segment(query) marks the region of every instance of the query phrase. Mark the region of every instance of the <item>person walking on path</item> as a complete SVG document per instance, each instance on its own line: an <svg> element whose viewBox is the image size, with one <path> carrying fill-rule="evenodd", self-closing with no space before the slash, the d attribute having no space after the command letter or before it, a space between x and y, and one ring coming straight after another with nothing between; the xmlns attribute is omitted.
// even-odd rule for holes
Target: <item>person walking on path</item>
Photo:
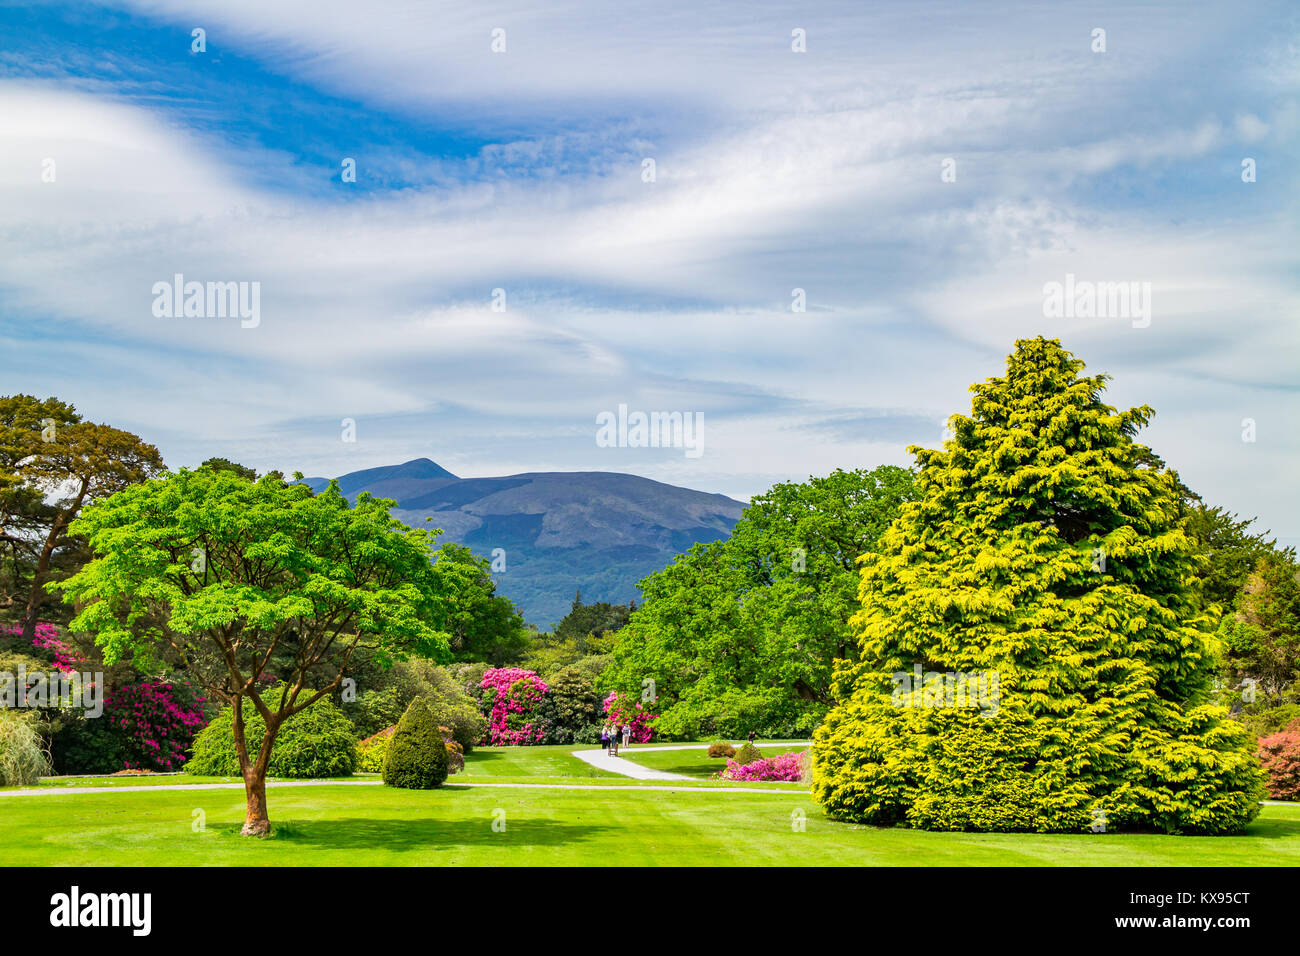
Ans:
<svg viewBox="0 0 1300 956"><path fill-rule="evenodd" d="M632 730L631 724L629 723L623 727L623 747L630 747L630 741Z"/></svg>
<svg viewBox="0 0 1300 956"><path fill-rule="evenodd" d="M608 751L610 746L610 728L608 724L602 726L601 737L602 750Z"/></svg>
<svg viewBox="0 0 1300 956"><path fill-rule="evenodd" d="M618 751L620 732L620 728L618 724L614 724L611 733L611 752L612 756L618 756Z"/></svg>

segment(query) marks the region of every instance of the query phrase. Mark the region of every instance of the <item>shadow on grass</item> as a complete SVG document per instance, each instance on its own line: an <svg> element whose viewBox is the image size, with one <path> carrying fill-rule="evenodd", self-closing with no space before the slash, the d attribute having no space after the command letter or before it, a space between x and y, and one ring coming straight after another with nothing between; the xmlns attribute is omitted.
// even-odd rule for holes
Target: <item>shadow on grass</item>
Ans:
<svg viewBox="0 0 1300 956"><path fill-rule="evenodd" d="M688 776L698 780L707 780L711 778L716 778L717 773L724 768L725 764L718 768L702 767L698 764L684 764L669 766L655 765L652 769ZM650 766L648 763L641 766Z"/></svg>
<svg viewBox="0 0 1300 956"><path fill-rule="evenodd" d="M1300 818L1291 818L1283 819L1275 817L1258 818L1245 828L1244 836L1265 839L1300 839Z"/></svg>
<svg viewBox="0 0 1300 956"><path fill-rule="evenodd" d="M442 819L347 818L315 821L292 821L274 825L269 842L306 848L369 851L379 848L394 853L436 850L451 852L460 848L483 846L564 846L586 841L611 828L601 825L573 824L544 820L522 820L512 817L505 832L494 832L491 819L477 816L469 819L448 820ZM223 827L224 835L239 839L239 826Z"/></svg>

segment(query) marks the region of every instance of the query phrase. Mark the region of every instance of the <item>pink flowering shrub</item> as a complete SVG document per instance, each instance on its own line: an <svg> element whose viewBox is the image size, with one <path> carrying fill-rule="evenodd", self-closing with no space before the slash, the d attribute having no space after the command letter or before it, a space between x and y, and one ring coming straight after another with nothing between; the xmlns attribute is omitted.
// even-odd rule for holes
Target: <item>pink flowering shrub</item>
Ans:
<svg viewBox="0 0 1300 956"><path fill-rule="evenodd" d="M121 687L105 699L103 720L109 722L121 742L123 769L139 769L161 771L180 770L193 738L207 723L201 709L202 697L190 704L183 700L184 694L173 685L161 682L142 682Z"/></svg>
<svg viewBox="0 0 1300 956"><path fill-rule="evenodd" d="M641 701L634 701L629 695L611 692L604 702L604 710L609 719L620 726L631 724L632 728L631 741L635 743L646 743L652 739L653 731L650 725L658 716L644 707Z"/></svg>
<svg viewBox="0 0 1300 956"><path fill-rule="evenodd" d="M545 722L536 717L535 710L549 689L534 671L511 667L488 669L480 681L484 707L488 720L482 742L496 746L538 744L546 733Z"/></svg>
<svg viewBox="0 0 1300 956"><path fill-rule="evenodd" d="M719 774L721 778L737 781L775 781L798 782L803 780L805 752L796 751L769 758L765 758L743 765L734 760L728 759L726 769Z"/></svg>
<svg viewBox="0 0 1300 956"><path fill-rule="evenodd" d="M47 623L36 623L32 645L37 648L51 652L54 658L54 667L67 675L77 670L77 665L82 663L87 659L77 655L75 651L61 640L55 625ZM22 627L17 625L0 626L0 632L13 636L21 635Z"/></svg>

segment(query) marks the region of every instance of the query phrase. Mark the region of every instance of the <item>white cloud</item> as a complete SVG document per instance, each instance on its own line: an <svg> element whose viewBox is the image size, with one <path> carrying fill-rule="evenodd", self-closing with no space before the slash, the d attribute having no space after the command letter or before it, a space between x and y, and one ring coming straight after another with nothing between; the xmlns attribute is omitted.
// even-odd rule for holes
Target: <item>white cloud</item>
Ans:
<svg viewBox="0 0 1300 956"><path fill-rule="evenodd" d="M219 453L257 463L329 474L426 454L464 474L563 468L624 469L710 490L749 495L776 479L904 458L905 441L847 428L854 409L885 409L937 423L968 405L967 384L996 373L1015 336L1059 334L1095 368L1116 373L1115 395L1157 406L1157 450L1243 510L1298 519L1284 485L1297 451L1272 423L1251 464L1207 440L1204 422L1268 403L1269 422L1296 413L1294 230L1277 212L1216 200L1184 210L1091 195L1126 170L1208 169L1241 141L1276 146L1296 123L1281 109L1208 103L1131 118L1134 82L1168 97L1158 72L1216 28L1179 22L1153 37L1139 14L1117 11L1107 22L1116 56L1104 64L1088 58L1083 23L1031 11L1020 27L990 33L968 9L821 13L796 23L785 9L764 8L732 23L681 8L545 7L508 16L509 54L493 59L486 32L506 15L504 6L459 13L447 6L234 3L138 4L178 25L205 25L211 49L249 50L295 78L418 110L480 104L537 116L646 103L666 135L641 144L621 126L582 132L584 148L627 167L549 168L555 145L523 139L438 171L438 185L341 203L268 190L240 174L258 159L193 134L145 108L71 88L0 81L6 121L0 132L0 282L11 308L42 323L5 339L20 388L74 398L87 413L160 437L171 457L191 461ZM633 407L705 411L709 446L701 461L607 453L592 442L595 413L623 401ZM1087 280L1152 282L1152 327L1043 319L1042 284L1071 273ZM150 287L172 275L262 283L262 325L152 318ZM476 181L476 172L506 156L526 167L533 154L546 175ZM1262 461L1270 471L1258 509L1236 503ZM341 449L337 422L358 417L363 441ZM789 27L808 27L810 53L789 53ZM657 182L640 182L641 153L657 158ZM41 158L57 157L58 183L39 182ZM809 312L790 313L790 290L806 288ZM940 182L940 161L957 159L957 183ZM507 289L508 312L490 310L494 287ZM916 16L935 20L921 44Z"/></svg>

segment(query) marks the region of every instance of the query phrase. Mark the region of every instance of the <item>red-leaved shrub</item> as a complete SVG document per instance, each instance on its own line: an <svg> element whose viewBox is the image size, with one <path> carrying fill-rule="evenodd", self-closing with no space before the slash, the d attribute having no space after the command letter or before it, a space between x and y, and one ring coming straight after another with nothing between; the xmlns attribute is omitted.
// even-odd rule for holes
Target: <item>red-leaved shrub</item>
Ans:
<svg viewBox="0 0 1300 956"><path fill-rule="evenodd" d="M1300 800L1300 733L1282 732L1258 739L1260 763L1268 775L1268 790L1271 797L1284 800Z"/></svg>

